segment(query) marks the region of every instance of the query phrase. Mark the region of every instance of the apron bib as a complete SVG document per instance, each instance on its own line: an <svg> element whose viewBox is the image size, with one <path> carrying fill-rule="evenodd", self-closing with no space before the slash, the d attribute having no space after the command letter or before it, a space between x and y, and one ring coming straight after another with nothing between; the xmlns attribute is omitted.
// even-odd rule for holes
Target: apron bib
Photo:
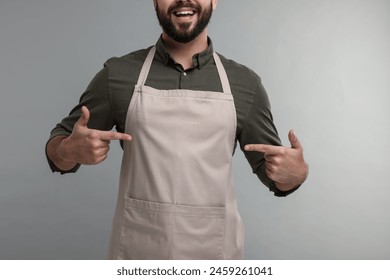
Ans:
<svg viewBox="0 0 390 280"><path fill-rule="evenodd" d="M227 75L218 55L214 52L214 58L221 81L224 92L195 91L191 90L159 90L144 85L152 64L156 49L152 47L144 63L127 112L125 133L131 134L134 140L125 143L120 177L118 198L110 244L109 259L241 259L243 254L243 225L237 209L236 197L233 188L231 169L236 129L236 112Z"/></svg>

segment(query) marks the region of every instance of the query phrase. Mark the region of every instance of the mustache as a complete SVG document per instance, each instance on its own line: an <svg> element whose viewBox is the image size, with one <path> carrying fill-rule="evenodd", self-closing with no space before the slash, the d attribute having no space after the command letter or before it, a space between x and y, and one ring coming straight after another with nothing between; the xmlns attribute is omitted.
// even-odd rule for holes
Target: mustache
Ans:
<svg viewBox="0 0 390 280"><path fill-rule="evenodd" d="M176 3L171 5L168 9L168 14L171 14L174 10L182 8L190 8L194 10L198 13L200 13L202 9L199 5L191 1L187 1L183 2L184 1L180 1Z"/></svg>

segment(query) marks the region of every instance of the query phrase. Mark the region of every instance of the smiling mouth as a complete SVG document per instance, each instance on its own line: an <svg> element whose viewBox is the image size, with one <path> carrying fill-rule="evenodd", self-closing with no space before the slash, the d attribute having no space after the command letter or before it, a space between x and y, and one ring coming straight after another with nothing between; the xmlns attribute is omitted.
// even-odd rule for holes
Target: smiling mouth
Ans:
<svg viewBox="0 0 390 280"><path fill-rule="evenodd" d="M190 17L195 15L196 13L196 11L194 10L176 10L178 11L173 11L173 14L177 17Z"/></svg>

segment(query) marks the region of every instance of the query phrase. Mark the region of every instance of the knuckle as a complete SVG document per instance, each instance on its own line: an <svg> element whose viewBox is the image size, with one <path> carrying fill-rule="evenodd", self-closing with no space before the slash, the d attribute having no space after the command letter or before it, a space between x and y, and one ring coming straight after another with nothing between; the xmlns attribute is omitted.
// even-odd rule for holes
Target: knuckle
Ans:
<svg viewBox="0 0 390 280"><path fill-rule="evenodd" d="M96 149L92 152L94 158L97 158L101 155L101 151L100 151Z"/></svg>
<svg viewBox="0 0 390 280"><path fill-rule="evenodd" d="M281 164L281 159L279 157L275 157L274 159L274 163L277 167L278 166Z"/></svg>
<svg viewBox="0 0 390 280"><path fill-rule="evenodd" d="M99 146L97 142L95 141L91 141L90 144L91 152L94 156L96 152L96 150L97 150Z"/></svg>
<svg viewBox="0 0 390 280"><path fill-rule="evenodd" d="M99 164L102 160L100 159L102 158L97 156L92 159L92 163L95 165Z"/></svg>
<svg viewBox="0 0 390 280"><path fill-rule="evenodd" d="M105 155L99 157L98 159L97 157L97 164L101 163L102 162L107 158L107 154L103 154Z"/></svg>
<svg viewBox="0 0 390 280"><path fill-rule="evenodd" d="M280 147L279 152L281 156L286 156L287 152L287 149L283 148L281 148Z"/></svg>
<svg viewBox="0 0 390 280"><path fill-rule="evenodd" d="M93 130L91 130L89 136L89 138L94 139L98 138L99 135L97 131Z"/></svg>
<svg viewBox="0 0 390 280"><path fill-rule="evenodd" d="M267 169L266 171L266 175L271 179L274 180L275 178L274 177L274 173L271 171Z"/></svg>

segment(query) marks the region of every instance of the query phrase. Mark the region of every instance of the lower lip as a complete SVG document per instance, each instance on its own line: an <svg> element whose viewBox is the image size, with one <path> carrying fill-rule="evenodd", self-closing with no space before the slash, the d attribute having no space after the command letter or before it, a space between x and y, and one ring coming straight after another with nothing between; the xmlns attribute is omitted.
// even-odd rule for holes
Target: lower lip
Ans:
<svg viewBox="0 0 390 280"><path fill-rule="evenodd" d="M176 20L180 22L184 22L192 20L195 16L196 14L192 15L186 16L177 16L175 15L173 16L177 19Z"/></svg>

